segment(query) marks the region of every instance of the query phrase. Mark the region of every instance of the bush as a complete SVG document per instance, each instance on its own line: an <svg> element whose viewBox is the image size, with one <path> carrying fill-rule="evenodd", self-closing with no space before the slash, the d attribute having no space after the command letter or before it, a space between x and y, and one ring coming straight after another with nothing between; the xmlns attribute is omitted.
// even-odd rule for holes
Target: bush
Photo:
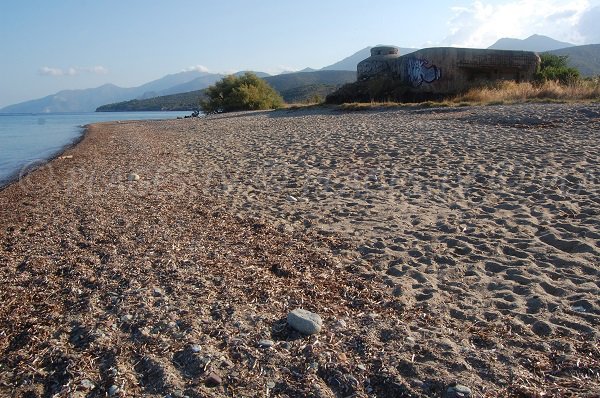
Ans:
<svg viewBox="0 0 600 398"><path fill-rule="evenodd" d="M579 80L580 74L577 69L568 66L568 56L562 56L546 53L540 54L541 62L539 70L536 75L536 80L540 82L557 81L563 84L572 84Z"/></svg>
<svg viewBox="0 0 600 398"><path fill-rule="evenodd" d="M252 73L248 72L241 76L230 75L225 77L214 85L207 88L206 93L207 99L201 101L200 106L203 112L208 114L214 113L249 110L277 109L283 106L283 101L280 95L262 79Z"/></svg>

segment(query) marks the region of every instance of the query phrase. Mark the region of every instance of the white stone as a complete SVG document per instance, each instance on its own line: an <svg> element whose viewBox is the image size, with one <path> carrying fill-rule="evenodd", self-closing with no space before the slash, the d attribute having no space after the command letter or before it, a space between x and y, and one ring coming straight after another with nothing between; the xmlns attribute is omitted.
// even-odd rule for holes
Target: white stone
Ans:
<svg viewBox="0 0 600 398"><path fill-rule="evenodd" d="M320 332L322 327L322 321L321 317L317 314L303 309L297 308L290 312L287 317L287 321L290 326L294 329L304 334L315 334Z"/></svg>

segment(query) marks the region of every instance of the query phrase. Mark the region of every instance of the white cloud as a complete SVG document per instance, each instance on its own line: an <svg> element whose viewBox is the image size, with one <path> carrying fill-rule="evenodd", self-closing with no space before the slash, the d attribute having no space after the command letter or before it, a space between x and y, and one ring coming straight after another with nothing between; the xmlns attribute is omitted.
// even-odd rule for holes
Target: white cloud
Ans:
<svg viewBox="0 0 600 398"><path fill-rule="evenodd" d="M79 68L83 71L95 74L102 75L109 74L108 69L103 66L97 65L99 66L95 66L84 68Z"/></svg>
<svg viewBox="0 0 600 398"><path fill-rule="evenodd" d="M284 65L277 65L277 66L265 69L264 72L269 74L272 75L277 75L283 73L291 73L296 72L300 70L300 68L294 66Z"/></svg>
<svg viewBox="0 0 600 398"><path fill-rule="evenodd" d="M39 68L39 73L40 75L49 76L62 76L64 73L64 71L60 69L56 68L51 68L46 66Z"/></svg>
<svg viewBox="0 0 600 398"><path fill-rule="evenodd" d="M502 4L490 4L485 1L475 1L469 6L452 8L454 15L449 22L450 34L443 40L441 44L453 46L486 48L502 37L506 37L523 39L533 34L539 34L546 35L558 40L580 44L585 40L576 28L582 16L589 8L589 0L513 0Z"/></svg>
<svg viewBox="0 0 600 398"><path fill-rule="evenodd" d="M206 67L202 65L196 65L194 66L193 66L183 69L183 72L189 72L193 71L200 72L209 72L209 69Z"/></svg>
<svg viewBox="0 0 600 398"><path fill-rule="evenodd" d="M108 69L103 66L81 67L70 67L63 69L44 66L39 69L39 74L43 76L74 76L79 75L82 73L86 73L102 75L108 73Z"/></svg>

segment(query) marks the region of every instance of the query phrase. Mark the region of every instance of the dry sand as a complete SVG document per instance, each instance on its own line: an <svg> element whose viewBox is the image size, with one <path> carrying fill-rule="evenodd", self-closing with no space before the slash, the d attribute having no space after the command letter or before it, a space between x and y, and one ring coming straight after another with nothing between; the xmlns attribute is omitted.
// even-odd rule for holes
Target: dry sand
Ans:
<svg viewBox="0 0 600 398"><path fill-rule="evenodd" d="M345 112L326 109L229 114L196 119L98 124L90 127L84 140L57 159L0 192L0 395L25 397L188 396L441 397L455 381L470 388L473 396L600 396L600 105L531 104L508 106ZM299 306L322 315L325 329L318 335L302 336L285 325L286 312ZM128 180L129 173L140 175L137 181Z"/></svg>

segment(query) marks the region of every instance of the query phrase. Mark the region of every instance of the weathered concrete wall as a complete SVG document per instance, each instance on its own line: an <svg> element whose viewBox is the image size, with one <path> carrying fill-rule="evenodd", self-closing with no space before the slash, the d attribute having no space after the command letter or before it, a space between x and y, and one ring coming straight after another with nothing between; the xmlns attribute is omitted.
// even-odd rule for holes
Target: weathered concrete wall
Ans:
<svg viewBox="0 0 600 398"><path fill-rule="evenodd" d="M416 92L438 94L455 93L479 85L501 80L527 81L532 80L540 62L539 57L534 52L497 50L471 49L448 47L423 49L404 56L397 56L383 57L377 54L378 46L371 50L372 56L360 62L357 66L358 80L364 80L385 76L402 80Z"/></svg>

